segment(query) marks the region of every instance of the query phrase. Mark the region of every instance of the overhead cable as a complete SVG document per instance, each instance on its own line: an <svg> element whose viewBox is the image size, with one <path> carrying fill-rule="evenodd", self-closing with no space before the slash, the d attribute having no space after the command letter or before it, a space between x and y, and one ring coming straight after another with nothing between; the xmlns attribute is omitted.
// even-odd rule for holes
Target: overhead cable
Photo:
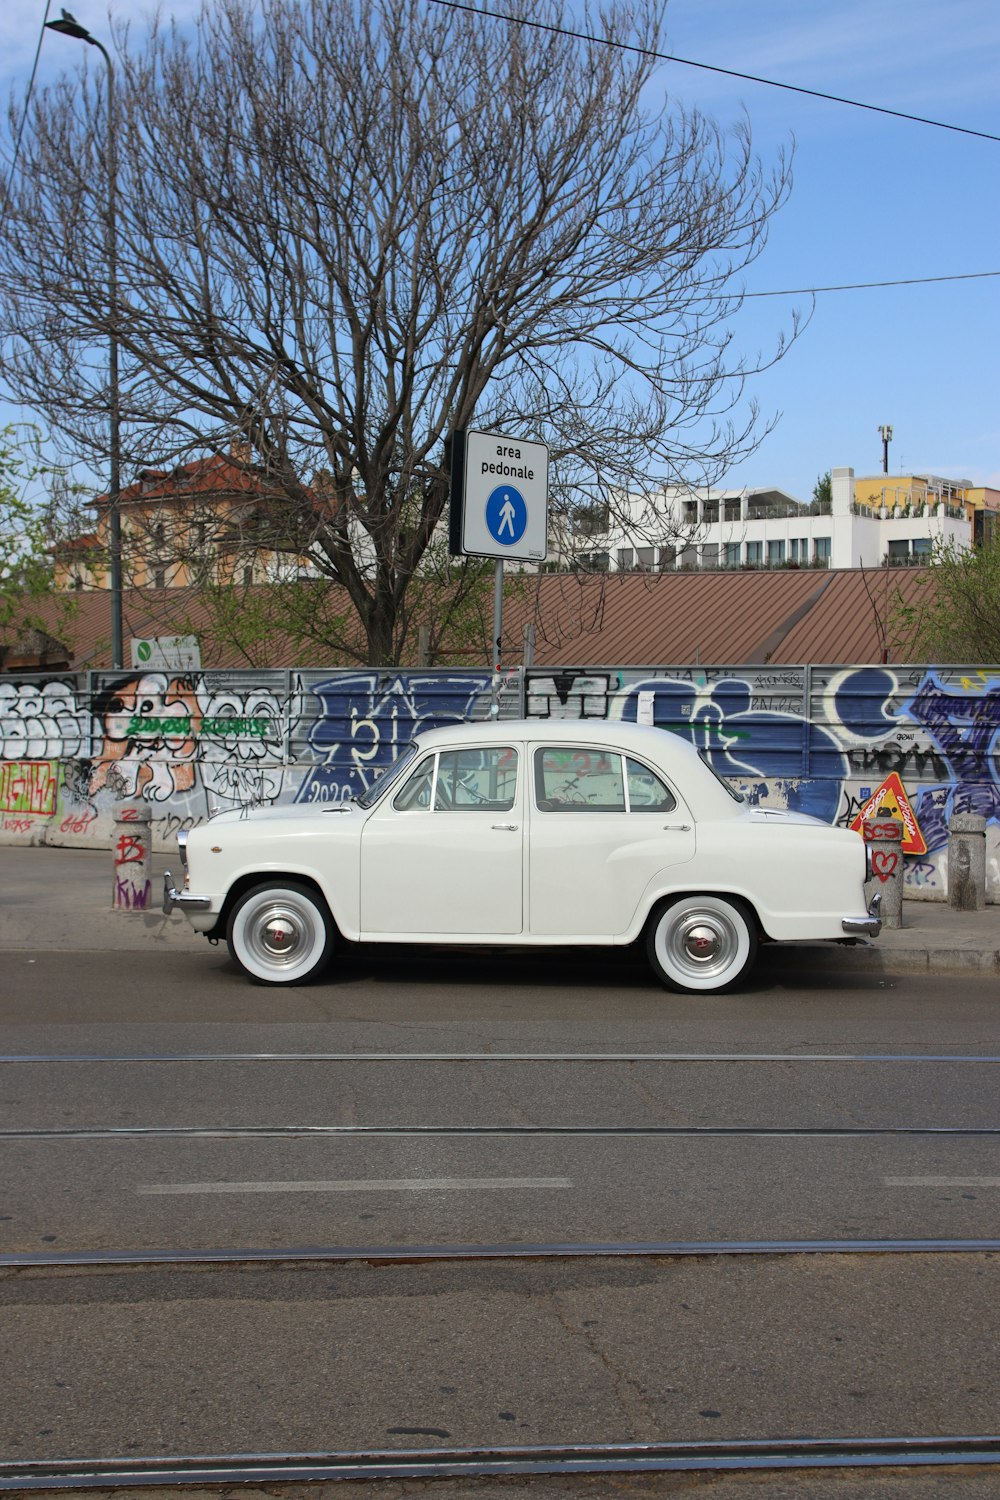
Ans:
<svg viewBox="0 0 1000 1500"><path fill-rule="evenodd" d="M831 102L882 114L896 118L993 141L1000 142L999 135L813 89L694 60L629 43L574 30L496 10L486 10L460 0L432 0L437 4L453 9L557 34L571 38L634 53L661 61L699 69Z"/></svg>

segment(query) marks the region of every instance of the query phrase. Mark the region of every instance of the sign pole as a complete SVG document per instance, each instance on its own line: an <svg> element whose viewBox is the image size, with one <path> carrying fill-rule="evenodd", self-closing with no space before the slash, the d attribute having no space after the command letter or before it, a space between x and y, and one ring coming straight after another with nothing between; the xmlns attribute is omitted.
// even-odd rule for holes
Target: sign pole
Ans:
<svg viewBox="0 0 1000 1500"><path fill-rule="evenodd" d="M492 718L498 718L500 706L499 701L502 642L502 618L504 562L502 557L497 557L495 564L493 638L493 658L492 665L493 675L490 714Z"/></svg>

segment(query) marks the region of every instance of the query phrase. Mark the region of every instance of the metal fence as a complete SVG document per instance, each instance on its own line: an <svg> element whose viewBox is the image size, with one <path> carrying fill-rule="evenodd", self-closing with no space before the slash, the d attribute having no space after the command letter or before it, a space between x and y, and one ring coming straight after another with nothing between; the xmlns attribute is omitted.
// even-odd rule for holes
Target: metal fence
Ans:
<svg viewBox="0 0 1000 1500"><path fill-rule="evenodd" d="M276 802L336 802L363 791L416 731L449 722L498 717L622 719L650 722L692 740L754 804L793 808L848 827L883 784L909 801L925 849L914 848L907 861L908 894L944 895L948 817L956 811L987 817L987 877L991 900L1000 899L1000 667L858 667L579 667L514 669L496 687L488 671L313 670L94 673L0 677L0 842L107 844L117 803L141 799L149 804L158 846L222 808Z"/></svg>

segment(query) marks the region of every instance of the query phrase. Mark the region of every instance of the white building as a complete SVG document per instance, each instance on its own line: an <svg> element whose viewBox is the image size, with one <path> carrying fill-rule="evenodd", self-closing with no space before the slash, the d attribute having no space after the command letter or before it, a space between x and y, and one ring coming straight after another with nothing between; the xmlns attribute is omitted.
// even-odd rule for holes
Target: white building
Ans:
<svg viewBox="0 0 1000 1500"><path fill-rule="evenodd" d="M839 468L831 472L832 501L829 513L817 514L779 489L734 490L666 488L651 505L646 497L636 497L627 515L612 516L606 531L578 538L574 554L577 567L614 571L690 568L802 567L840 568L906 565L929 560L936 540L966 549L972 546L973 525L964 500L968 484L930 476L879 476L856 481L852 468Z"/></svg>

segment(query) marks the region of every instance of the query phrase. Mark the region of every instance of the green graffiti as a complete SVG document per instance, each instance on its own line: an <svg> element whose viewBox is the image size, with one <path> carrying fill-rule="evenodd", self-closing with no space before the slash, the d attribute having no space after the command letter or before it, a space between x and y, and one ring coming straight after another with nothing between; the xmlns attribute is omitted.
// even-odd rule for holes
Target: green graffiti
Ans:
<svg viewBox="0 0 1000 1500"><path fill-rule="evenodd" d="M229 736L234 734L262 739L267 738L271 728L271 721L267 718L243 718L231 716L207 717L203 720L202 731L207 736Z"/></svg>
<svg viewBox="0 0 1000 1500"><path fill-rule="evenodd" d="M265 717L208 716L202 721L201 734L207 737L226 737L234 735L262 739L267 738L271 732L271 721ZM155 735L163 737L192 737L192 722L190 717L161 718L152 716L133 716L127 726L125 736L132 737Z"/></svg>
<svg viewBox="0 0 1000 1500"><path fill-rule="evenodd" d="M189 716L170 718L159 718L151 716L132 716L125 733L128 737L143 736L153 734L172 737L189 737L191 733L191 720Z"/></svg>

